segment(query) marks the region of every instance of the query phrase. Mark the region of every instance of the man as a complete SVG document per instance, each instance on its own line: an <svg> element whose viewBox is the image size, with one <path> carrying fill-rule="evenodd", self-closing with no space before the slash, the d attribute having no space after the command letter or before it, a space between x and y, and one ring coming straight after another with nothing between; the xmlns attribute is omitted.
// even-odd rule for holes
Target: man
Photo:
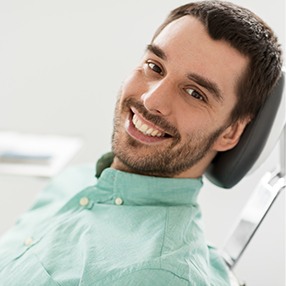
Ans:
<svg viewBox="0 0 286 286"><path fill-rule="evenodd" d="M198 2L179 7L173 11L155 34L140 64L123 84L116 107L112 145L113 153L103 156L98 163L97 173L98 181L94 184L90 170L72 169L56 179L44 190L31 210L22 216L15 227L0 242L0 285L160 285L213 285L218 286L229 285L228 270L220 256L206 243L201 225L201 214L196 200L202 184L202 175L217 153L231 149L237 144L245 127L254 117L281 74L281 51L276 38L270 28L249 11L226 2Z"/></svg>

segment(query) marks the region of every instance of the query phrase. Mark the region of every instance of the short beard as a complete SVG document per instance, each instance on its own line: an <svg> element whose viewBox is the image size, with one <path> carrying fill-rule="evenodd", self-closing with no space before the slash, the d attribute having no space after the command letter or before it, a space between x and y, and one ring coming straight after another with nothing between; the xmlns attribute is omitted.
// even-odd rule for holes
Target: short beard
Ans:
<svg viewBox="0 0 286 286"><path fill-rule="evenodd" d="M143 105L131 99L127 99L122 102L121 106L119 99L116 105L114 121L114 129L112 137L112 149L114 154L131 172L145 175L163 177L174 177L196 165L201 160L209 153L211 147L225 128L226 126L219 128L210 134L206 134L202 131L195 134L189 134L189 141L180 146L181 138L177 129L160 117L158 116L154 116L145 109ZM163 150L158 146L155 145L150 147L150 153L142 157L138 157L136 149L140 150L140 148L149 148L145 145L128 136L126 140L122 140L122 136L120 136L120 131L123 119L120 117L123 111L129 112L129 105L135 105L136 109L147 119L165 130L171 130L174 137L167 140L173 140L172 144Z"/></svg>

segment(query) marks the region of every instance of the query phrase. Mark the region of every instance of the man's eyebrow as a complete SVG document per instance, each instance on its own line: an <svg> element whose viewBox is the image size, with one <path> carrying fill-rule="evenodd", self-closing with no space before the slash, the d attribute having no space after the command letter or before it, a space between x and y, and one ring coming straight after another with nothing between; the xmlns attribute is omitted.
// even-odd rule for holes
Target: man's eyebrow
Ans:
<svg viewBox="0 0 286 286"><path fill-rule="evenodd" d="M151 52L160 58L164 60L168 59L167 58L166 54L165 53L161 48L156 45L152 44L151 44L147 45L147 46L146 50Z"/></svg>
<svg viewBox="0 0 286 286"><path fill-rule="evenodd" d="M191 80L194 81L201 86L205 88L213 94L215 99L220 102L224 101L223 100L222 92L216 83L200 75L194 73L190 73L186 76Z"/></svg>

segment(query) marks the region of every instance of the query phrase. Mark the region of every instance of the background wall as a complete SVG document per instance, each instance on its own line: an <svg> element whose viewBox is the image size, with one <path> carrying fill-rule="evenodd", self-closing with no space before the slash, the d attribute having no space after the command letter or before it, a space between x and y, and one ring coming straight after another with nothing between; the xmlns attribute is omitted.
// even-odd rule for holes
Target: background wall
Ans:
<svg viewBox="0 0 286 286"><path fill-rule="evenodd" d="M112 131L113 109L118 90L123 79L138 62L155 29L162 21L170 10L187 2L176 0L135 1L129 0L114 1L70 0L51 0L47 1L25 0L0 1L0 130L7 130L38 133L46 133L79 136L84 140L84 146L70 164L93 163L103 153L110 150L110 136ZM285 286L285 198L282 194L245 253L235 270L236 274L250 286ZM207 181L200 198L205 221L207 236L212 243L218 246L222 245L236 218L257 182L266 169L277 166L278 153L275 149L267 162L253 174L245 179L231 190L223 190L215 187ZM45 179L0 175L0 235L13 224L15 218L29 206L38 192L46 183ZM273 27L279 37L281 42L285 43L285 5L283 0L264 1L232 0L254 11Z"/></svg>

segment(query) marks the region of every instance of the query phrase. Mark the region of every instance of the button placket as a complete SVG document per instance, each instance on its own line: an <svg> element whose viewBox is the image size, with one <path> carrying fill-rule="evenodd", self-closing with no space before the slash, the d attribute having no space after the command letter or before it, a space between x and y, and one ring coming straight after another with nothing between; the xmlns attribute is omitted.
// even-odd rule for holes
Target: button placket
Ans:
<svg viewBox="0 0 286 286"><path fill-rule="evenodd" d="M116 197L114 201L115 204L118 205L122 205L123 203L123 199L120 197Z"/></svg>
<svg viewBox="0 0 286 286"><path fill-rule="evenodd" d="M34 241L33 238L34 237L28 237L23 241L25 242L23 242L26 247L28 247L32 245Z"/></svg>
<svg viewBox="0 0 286 286"><path fill-rule="evenodd" d="M90 209L93 207L94 203L92 200L85 196L81 197L79 200L79 204L80 206L85 208Z"/></svg>
<svg viewBox="0 0 286 286"><path fill-rule="evenodd" d="M89 199L87 197L84 197L80 198L79 204L82 206L87 206L89 203Z"/></svg>
<svg viewBox="0 0 286 286"><path fill-rule="evenodd" d="M113 181L114 185L113 194L114 198L113 200L114 204L118 206L123 205L124 201L120 195L121 193L119 188L118 190L118 186L122 185L121 184L120 179L120 175L118 178L118 173L116 173L116 176L114 178L114 183Z"/></svg>

